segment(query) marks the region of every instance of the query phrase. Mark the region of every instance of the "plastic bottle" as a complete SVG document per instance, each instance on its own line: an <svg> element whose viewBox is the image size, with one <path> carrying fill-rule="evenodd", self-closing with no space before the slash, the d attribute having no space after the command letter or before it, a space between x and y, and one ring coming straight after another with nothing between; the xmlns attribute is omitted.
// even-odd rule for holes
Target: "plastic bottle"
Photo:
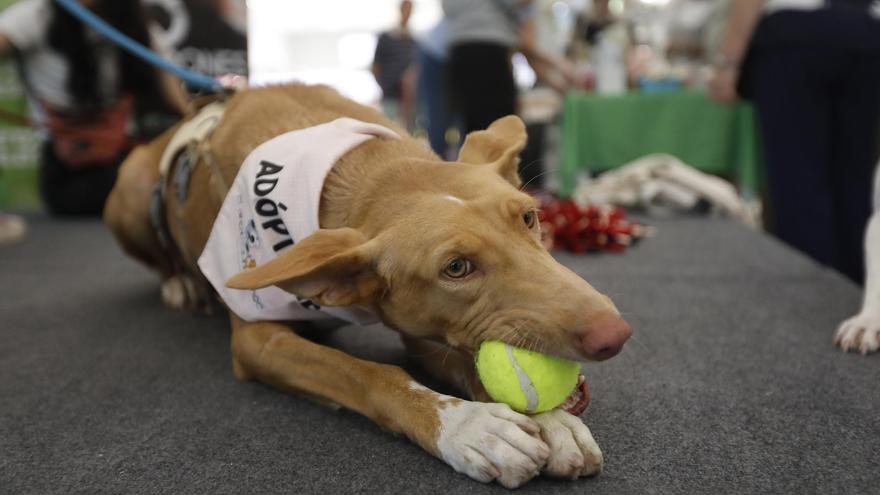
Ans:
<svg viewBox="0 0 880 495"><path fill-rule="evenodd" d="M626 34L621 25L611 25L600 34L596 52L596 87L599 94L608 95L625 93L627 88L625 62Z"/></svg>

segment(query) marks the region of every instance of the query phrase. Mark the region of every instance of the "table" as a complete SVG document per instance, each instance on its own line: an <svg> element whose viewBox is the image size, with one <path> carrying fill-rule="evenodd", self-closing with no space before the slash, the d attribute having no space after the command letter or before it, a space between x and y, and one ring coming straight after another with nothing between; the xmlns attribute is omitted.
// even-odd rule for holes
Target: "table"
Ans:
<svg viewBox="0 0 880 495"><path fill-rule="evenodd" d="M161 304L157 277L122 254L105 227L96 221L58 221L30 215L30 238L0 251L0 493L95 493L507 493L499 487L472 482L401 437L392 435L355 413L334 410L257 383L235 381L230 366L228 321L171 310ZM859 307L860 293L853 284L769 237L730 221L686 217L652 221L660 234L622 253L579 256L556 252L557 258L611 297L634 328L635 336L614 360L585 366L593 401L584 416L605 454L605 474L575 482L536 479L516 493L626 494L641 493L876 493L878 488L877 452L880 426L880 356L845 355L831 345L832 328ZM322 340L362 357L411 367L397 335L380 327L346 327Z"/></svg>
<svg viewBox="0 0 880 495"><path fill-rule="evenodd" d="M564 99L562 131L562 161L560 173L561 193L568 196L573 191L579 175L585 172L600 172L614 168L651 153L668 153L701 170L723 176L740 184L746 194L757 194L763 181L763 166L753 110L750 104L740 102L729 107L713 103L705 94L691 91L677 91L664 93L651 93L632 92L617 96L604 96L581 92L569 92Z"/></svg>

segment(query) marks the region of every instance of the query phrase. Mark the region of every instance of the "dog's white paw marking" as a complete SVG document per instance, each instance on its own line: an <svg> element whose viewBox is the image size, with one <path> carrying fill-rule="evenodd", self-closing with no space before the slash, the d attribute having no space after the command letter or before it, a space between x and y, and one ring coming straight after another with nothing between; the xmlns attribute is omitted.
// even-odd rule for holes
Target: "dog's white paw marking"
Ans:
<svg viewBox="0 0 880 495"><path fill-rule="evenodd" d="M513 411L507 405L464 401L449 398L438 412L441 424L437 445L441 458L456 470L482 482L496 481L508 488L519 487L540 473L550 454L550 449L539 437L540 427L528 417Z"/></svg>
<svg viewBox="0 0 880 495"><path fill-rule="evenodd" d="M543 470L544 474L555 477L575 479L581 476L589 476L598 474L602 471L604 462L602 453L594 439L590 431L580 418L560 409L556 409L538 414L531 418L541 426L541 436L550 448L551 452L547 463Z"/></svg>
<svg viewBox="0 0 880 495"><path fill-rule="evenodd" d="M839 346L845 352L852 350L860 352L864 355L876 351L880 348L880 315L872 313L863 312L842 322L835 333L834 341L835 345Z"/></svg>
<svg viewBox="0 0 880 495"><path fill-rule="evenodd" d="M171 308L180 310L187 309L197 301L197 295L194 281L188 275L175 275L163 281L161 287L161 297L164 303Z"/></svg>

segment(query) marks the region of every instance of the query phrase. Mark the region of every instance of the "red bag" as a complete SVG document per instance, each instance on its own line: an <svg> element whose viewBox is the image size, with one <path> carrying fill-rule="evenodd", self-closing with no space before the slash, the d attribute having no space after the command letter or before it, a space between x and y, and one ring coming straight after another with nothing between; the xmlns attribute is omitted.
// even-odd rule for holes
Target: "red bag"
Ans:
<svg viewBox="0 0 880 495"><path fill-rule="evenodd" d="M133 109L133 99L127 96L122 98L113 106L85 116L77 115L67 115L53 110L47 105L43 104L47 117L47 125L51 138L53 149L57 158L73 167L101 166L113 161L132 147L133 142L127 131L129 122Z"/></svg>

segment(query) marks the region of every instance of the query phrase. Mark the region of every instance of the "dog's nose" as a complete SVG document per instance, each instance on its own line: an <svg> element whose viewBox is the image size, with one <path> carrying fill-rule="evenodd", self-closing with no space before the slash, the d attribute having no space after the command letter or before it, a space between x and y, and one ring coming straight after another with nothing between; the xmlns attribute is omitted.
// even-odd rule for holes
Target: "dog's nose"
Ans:
<svg viewBox="0 0 880 495"><path fill-rule="evenodd" d="M604 313L592 319L589 325L589 330L579 336L580 345L587 358L597 361L606 360L618 354L627 340L632 334L632 327L618 315L610 313Z"/></svg>

